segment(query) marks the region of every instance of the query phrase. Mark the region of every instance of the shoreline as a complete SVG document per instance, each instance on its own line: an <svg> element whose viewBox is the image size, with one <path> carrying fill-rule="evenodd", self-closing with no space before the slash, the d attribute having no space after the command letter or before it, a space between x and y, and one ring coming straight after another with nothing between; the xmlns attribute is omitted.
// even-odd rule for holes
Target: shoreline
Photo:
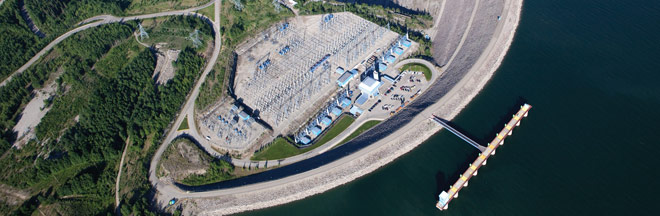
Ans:
<svg viewBox="0 0 660 216"><path fill-rule="evenodd" d="M241 194L229 195L207 196L210 198L198 198L191 200L185 200L184 213L205 215L230 214L270 207L291 202L321 193L354 180L368 174L393 161L421 144L441 129L427 118L432 113L450 120L459 114L466 105L482 90L498 68L512 43L514 35L519 23L522 6L522 0L509 0L505 2L503 24L496 29L487 47L472 68L448 94L418 114L413 121L399 130L396 136L391 135L361 150L369 153L363 155L356 153L324 166L331 166L330 170L320 173L312 173L307 177L292 181L286 184L278 185L267 189L250 191ZM422 124L412 123L421 120Z"/></svg>

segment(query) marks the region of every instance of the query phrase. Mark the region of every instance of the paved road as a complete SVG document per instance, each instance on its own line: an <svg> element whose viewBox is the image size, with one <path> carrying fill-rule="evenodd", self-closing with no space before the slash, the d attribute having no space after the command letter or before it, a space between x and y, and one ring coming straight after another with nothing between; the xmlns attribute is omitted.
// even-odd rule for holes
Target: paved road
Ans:
<svg viewBox="0 0 660 216"><path fill-rule="evenodd" d="M357 119L357 121L352 124L335 138L325 144L305 153L278 160L255 160L231 158L230 162L235 166L240 167L262 167L281 166L291 164L316 156L325 152L338 144L361 126L365 122L372 120L383 120L390 116L375 115L372 113L365 113ZM211 147L213 145L203 137L194 125L196 124L193 109L189 110L186 110L188 118L188 125L191 125L190 129L182 131L177 131L173 132L173 138L180 136L187 136L196 142L206 151L213 156L219 158L223 158L224 156ZM398 62L393 68L399 68L408 63L418 63L423 64L432 70L433 75L430 81L431 85L438 78L441 73L432 63L422 59L408 59Z"/></svg>
<svg viewBox="0 0 660 216"><path fill-rule="evenodd" d="M253 192L292 182L297 180L314 176L325 172L363 156L377 149L386 144L388 139L382 139L381 141L371 144L356 152L324 165L318 168L296 174L275 180L246 185L237 187L199 192L195 192L185 191L171 183L157 180L155 170L159 160L152 160L150 172L150 178L164 199L175 198L190 198L211 197L225 195ZM328 143L320 147L305 154L299 155L278 161L268 161L269 164L279 164L283 165L298 162L302 160L310 158L328 150L342 139L335 139L333 143ZM390 136L395 136L406 132L415 126L423 123L428 120L429 115L425 116L418 116L395 133L390 134ZM433 64L427 61L419 59L410 59L399 62L397 66L408 63L422 63L433 70L434 80L438 78L440 73ZM209 144L194 130L190 130L187 134L198 140L203 147ZM470 19L463 35L460 42L464 42L468 34L472 22L476 13L472 12ZM173 137L168 137L161 147L163 149L158 156L160 158L166 147ZM231 159L234 164L239 163L241 167L243 163L252 163L252 161ZM459 46L454 52L459 53L462 43ZM475 1L475 12L479 2L479 0ZM266 161L260 161L261 168ZM189 118L189 122L195 118ZM171 134L177 134L177 132L171 132ZM193 125L189 128L196 128ZM210 153L215 152L211 149ZM457 56L454 53L453 57Z"/></svg>
<svg viewBox="0 0 660 216"><path fill-rule="evenodd" d="M173 197L173 193L180 193L180 191L172 188L170 184L163 182L158 178L156 173L158 164L164 152L172 141L182 133L178 132L174 129L180 124L186 116L189 116L188 121L189 121L190 128L196 128L195 124L190 124L195 122L193 117L195 101L199 94L199 89L204 81L205 81L208 74L213 68L216 63L221 48L220 19L220 12L221 0L215 0L214 5L215 9L214 18L215 21L211 21L214 30L215 38L214 37L215 42L212 56L209 60L204 71L197 81L192 91L172 126L165 139L155 153L150 164L150 171L149 180L156 189L167 197Z"/></svg>
<svg viewBox="0 0 660 216"><path fill-rule="evenodd" d="M119 193L120 189L119 185L121 177L122 169L124 161L130 142L130 136L128 136L126 140L124 150L120 161L118 173L116 178L115 195L115 207L117 210L118 212L119 208L119 202L120 204Z"/></svg>
<svg viewBox="0 0 660 216"><path fill-rule="evenodd" d="M152 18L165 16L182 15L196 15L208 19L208 18L201 14L197 14L193 12L209 6L215 2L211 0L209 3L196 7L182 10L163 12L151 14L133 16L123 17L117 17L110 15L100 15L88 19L85 21L97 21L80 26L61 35L51 42L34 56L30 60L0 83L0 87L5 85L15 76L23 72L40 59L40 57L44 55L54 47L65 39L78 32L105 24L127 21ZM84 21L80 23L86 23Z"/></svg>

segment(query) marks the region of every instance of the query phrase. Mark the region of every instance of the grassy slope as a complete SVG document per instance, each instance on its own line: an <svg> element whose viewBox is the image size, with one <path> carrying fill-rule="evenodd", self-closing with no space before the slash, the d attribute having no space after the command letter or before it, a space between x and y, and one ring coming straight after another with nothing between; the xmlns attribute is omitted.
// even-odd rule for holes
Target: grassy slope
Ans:
<svg viewBox="0 0 660 216"><path fill-rule="evenodd" d="M273 160L285 158L294 155L300 154L301 150L294 146L290 143L284 138L278 136L268 148L261 151L255 154L250 160Z"/></svg>
<svg viewBox="0 0 660 216"><path fill-rule="evenodd" d="M364 123L356 130L343 140L337 145L334 147L337 147L351 140L364 132L368 130L374 126L381 122L381 121L376 120L372 120Z"/></svg>
<svg viewBox="0 0 660 216"><path fill-rule="evenodd" d="M352 117L348 116L344 116L338 121L328 130L314 143L312 145L305 148L298 148L294 146L283 138L279 138L275 139L271 145L265 149L255 154L251 159L254 160L273 160L285 158L304 153L312 150L332 140L352 124L356 120Z"/></svg>

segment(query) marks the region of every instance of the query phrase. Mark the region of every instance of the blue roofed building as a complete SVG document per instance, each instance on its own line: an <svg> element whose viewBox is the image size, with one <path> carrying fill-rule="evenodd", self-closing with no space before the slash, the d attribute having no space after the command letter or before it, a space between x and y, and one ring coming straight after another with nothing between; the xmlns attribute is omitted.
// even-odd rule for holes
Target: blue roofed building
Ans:
<svg viewBox="0 0 660 216"><path fill-rule="evenodd" d="M310 143L311 141L310 137L308 136L304 136L300 138L299 141L301 144L306 145Z"/></svg>
<svg viewBox="0 0 660 216"><path fill-rule="evenodd" d="M313 128L309 131L312 131L310 132L316 136L320 135L322 131L320 127L318 125L314 127L311 127Z"/></svg>
<svg viewBox="0 0 660 216"><path fill-rule="evenodd" d="M325 125L325 126L329 126L332 122L332 119L329 117L328 116L324 117L321 121L321 123Z"/></svg>
<svg viewBox="0 0 660 216"><path fill-rule="evenodd" d="M247 120L251 117L244 111L241 111L238 115L242 120Z"/></svg>
<svg viewBox="0 0 660 216"><path fill-rule="evenodd" d="M350 113L354 115L362 114L363 112L363 110L355 106L352 106L350 110Z"/></svg>
<svg viewBox="0 0 660 216"><path fill-rule="evenodd" d="M346 72L345 71L342 67L338 67L336 70L336 74L337 73L341 75L342 75Z"/></svg>
<svg viewBox="0 0 660 216"><path fill-rule="evenodd" d="M337 107L333 107L331 110L331 113L335 115L336 116L340 116L342 112L342 110L341 109Z"/></svg>
<svg viewBox="0 0 660 216"><path fill-rule="evenodd" d="M390 63L394 63L396 59L396 57L392 55L388 55L386 58L386 61Z"/></svg>
<svg viewBox="0 0 660 216"><path fill-rule="evenodd" d="M402 55L404 51L401 47L397 47L395 48L394 49L394 53L398 55Z"/></svg>
<svg viewBox="0 0 660 216"><path fill-rule="evenodd" d="M379 63L378 66L378 70L379 72L383 72L387 69L387 65L383 63Z"/></svg>
<svg viewBox="0 0 660 216"><path fill-rule="evenodd" d="M342 97L341 104L342 108L344 108L348 107L351 103L351 102L350 98L344 97L343 99Z"/></svg>
<svg viewBox="0 0 660 216"><path fill-rule="evenodd" d="M360 105L362 105L368 100L369 96L370 95L365 94L361 94L356 100L356 103Z"/></svg>
<svg viewBox="0 0 660 216"><path fill-rule="evenodd" d="M409 48L411 45L411 41L406 39L405 39L401 41L401 45L405 47L405 48Z"/></svg>
<svg viewBox="0 0 660 216"><path fill-rule="evenodd" d="M345 73L338 78L337 83L340 87L344 87L354 78L355 74L356 73L352 73L352 71L348 71L350 72Z"/></svg>

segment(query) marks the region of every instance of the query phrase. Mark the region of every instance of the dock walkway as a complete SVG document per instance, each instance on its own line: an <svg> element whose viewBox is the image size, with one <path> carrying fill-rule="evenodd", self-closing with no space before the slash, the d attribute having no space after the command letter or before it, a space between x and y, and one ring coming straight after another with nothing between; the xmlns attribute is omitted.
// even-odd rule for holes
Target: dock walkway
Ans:
<svg viewBox="0 0 660 216"><path fill-rule="evenodd" d="M532 106L528 104L524 104L520 109L496 136L479 155L474 162L469 165L469 167L450 188L449 192L443 191L439 196L439 200L436 205L437 209L444 210L448 209L448 205L451 200L458 197L458 193L463 187L467 187L469 179L473 176L476 176L479 168L487 163L487 159L494 154L495 156L496 148L504 144L504 139L508 136L512 135L513 128L520 125L521 118L527 117L528 113ZM441 120L434 116L434 120L437 122Z"/></svg>

